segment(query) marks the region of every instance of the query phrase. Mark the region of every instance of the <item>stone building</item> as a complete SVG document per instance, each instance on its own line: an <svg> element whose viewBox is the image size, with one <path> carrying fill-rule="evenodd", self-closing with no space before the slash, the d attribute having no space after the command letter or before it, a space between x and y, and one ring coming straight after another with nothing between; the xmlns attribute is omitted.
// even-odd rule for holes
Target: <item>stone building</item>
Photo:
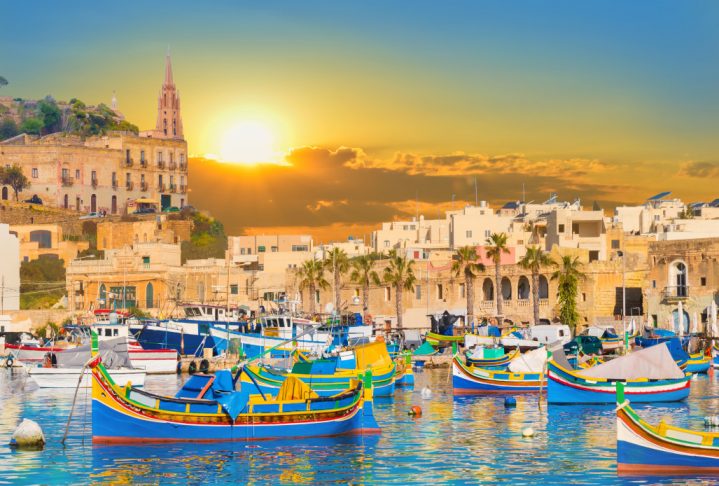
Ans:
<svg viewBox="0 0 719 486"><path fill-rule="evenodd" d="M709 308L712 301L718 302L719 294L719 237L701 239L657 241L649 243L649 262L650 268L644 291L647 304L647 315L649 322L659 327L678 330L681 309L685 331L689 329L689 324L706 322Z"/></svg>
<svg viewBox="0 0 719 486"><path fill-rule="evenodd" d="M20 244L20 260L24 262L35 260L41 257L51 257L63 260L66 264L77 256L79 252L89 249L89 242L81 241L77 238L65 238L62 225L56 224L32 224L30 225L10 225L10 232L18 237Z"/></svg>
<svg viewBox="0 0 719 486"><path fill-rule="evenodd" d="M116 249L140 243L159 243L172 244L187 241L191 238L192 222L188 220L176 220L168 219L166 215L158 215L151 219L136 221L110 221L102 222L97 225L97 250Z"/></svg>
<svg viewBox="0 0 719 486"><path fill-rule="evenodd" d="M154 200L161 208L180 207L188 205L188 185L187 144L183 137L179 98L173 81L169 55L166 60L165 77L158 102L158 129L137 134L129 132L111 132L103 136L84 138L61 132L38 138L23 134L0 143L0 166L20 165L31 185L19 195L21 199L36 195L42 199L43 204L83 212L105 211L110 214L123 214L135 211L134 201L141 198ZM0 190L0 199L7 200L13 197L12 189L4 185Z"/></svg>

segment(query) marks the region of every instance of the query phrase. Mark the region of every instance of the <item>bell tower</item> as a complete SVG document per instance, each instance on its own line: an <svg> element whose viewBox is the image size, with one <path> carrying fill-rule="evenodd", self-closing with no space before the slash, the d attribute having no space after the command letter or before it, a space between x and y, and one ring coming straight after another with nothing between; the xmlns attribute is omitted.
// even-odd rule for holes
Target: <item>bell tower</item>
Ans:
<svg viewBox="0 0 719 486"><path fill-rule="evenodd" d="M157 120L155 133L157 138L184 139L183 129L180 108L180 95L175 86L173 79L171 60L169 49L166 55L165 72L164 81L159 94Z"/></svg>

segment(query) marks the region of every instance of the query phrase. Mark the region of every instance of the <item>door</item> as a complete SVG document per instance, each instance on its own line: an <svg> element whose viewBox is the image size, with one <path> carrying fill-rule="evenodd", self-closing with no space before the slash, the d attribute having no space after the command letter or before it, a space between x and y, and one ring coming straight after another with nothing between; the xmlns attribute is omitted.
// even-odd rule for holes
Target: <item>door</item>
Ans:
<svg viewBox="0 0 719 486"><path fill-rule="evenodd" d="M97 211L97 207L96 196L94 193L91 197L91 208L90 212L95 212Z"/></svg>
<svg viewBox="0 0 719 486"><path fill-rule="evenodd" d="M2 200L8 200L8 189L7 187L3 187L2 190Z"/></svg>
<svg viewBox="0 0 719 486"><path fill-rule="evenodd" d="M117 196L113 195L111 201L111 213L113 214L117 214Z"/></svg>
<svg viewBox="0 0 719 486"><path fill-rule="evenodd" d="M171 207L171 195L167 195L163 194L162 196L161 194L161 207L162 211L164 211L169 208Z"/></svg>
<svg viewBox="0 0 719 486"><path fill-rule="evenodd" d="M152 283L148 283L146 289L146 308L149 309L154 307L153 302L154 304L154 288Z"/></svg>

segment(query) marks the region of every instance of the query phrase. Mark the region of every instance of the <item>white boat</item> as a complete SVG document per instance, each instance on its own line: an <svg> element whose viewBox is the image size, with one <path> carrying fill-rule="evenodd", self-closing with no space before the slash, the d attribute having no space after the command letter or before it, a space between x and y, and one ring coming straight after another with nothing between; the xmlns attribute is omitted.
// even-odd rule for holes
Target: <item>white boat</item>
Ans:
<svg viewBox="0 0 719 486"><path fill-rule="evenodd" d="M551 324L549 325L537 325L515 331L501 338L500 343L507 348L511 348L518 347L522 350L529 350L560 341L563 345L572 340L572 335L569 326L561 324Z"/></svg>
<svg viewBox="0 0 719 486"><path fill-rule="evenodd" d="M28 367L27 370L30 377L37 383L40 388L77 388L82 367L76 368L58 368ZM120 369L108 370L112 378L118 385L123 386L129 382L134 386L143 387L146 374L145 370L121 368ZM92 382L91 375L91 371L88 367L85 371L80 384L80 388L89 388Z"/></svg>

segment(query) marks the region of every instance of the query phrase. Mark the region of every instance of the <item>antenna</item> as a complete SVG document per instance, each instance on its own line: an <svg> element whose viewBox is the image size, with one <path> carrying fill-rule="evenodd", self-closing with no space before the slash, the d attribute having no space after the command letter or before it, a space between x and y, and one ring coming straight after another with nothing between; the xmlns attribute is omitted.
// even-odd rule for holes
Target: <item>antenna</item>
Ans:
<svg viewBox="0 0 719 486"><path fill-rule="evenodd" d="M525 190L525 184L523 181L522 186L522 202L524 203L526 201Z"/></svg>
<svg viewBox="0 0 719 486"><path fill-rule="evenodd" d="M478 196L477 183L477 179L475 175L474 179L475 193L475 207L478 206Z"/></svg>

